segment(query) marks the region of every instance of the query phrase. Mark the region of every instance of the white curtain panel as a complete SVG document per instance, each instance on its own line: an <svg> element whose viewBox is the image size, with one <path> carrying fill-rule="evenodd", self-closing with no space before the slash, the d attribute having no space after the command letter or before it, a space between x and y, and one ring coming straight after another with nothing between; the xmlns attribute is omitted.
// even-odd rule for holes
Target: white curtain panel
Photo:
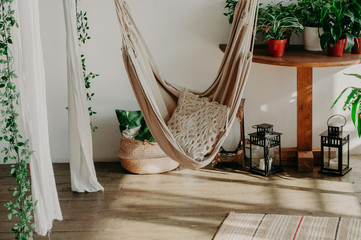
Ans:
<svg viewBox="0 0 361 240"><path fill-rule="evenodd" d="M86 96L85 85L82 74L82 68L77 31L77 24L75 0L63 0L64 12L65 17L66 35L67 67L68 95L69 132L70 154L70 164L71 172L72 190L78 192L94 192L103 190L103 187L98 183L93 161L92 139L87 101Z"/></svg>
<svg viewBox="0 0 361 240"><path fill-rule="evenodd" d="M30 148L35 151L31 156L30 162L32 191L33 200L38 200L35 213L36 231L39 235L45 235L51 230L54 220L62 220L62 215L59 203L50 153L49 141L46 97L45 76L43 56L40 33L39 10L39 4L38 0L28 0L24 1L17 1L17 12L20 27L17 31L17 41L16 48L17 58L15 58L19 73L19 86L20 90L22 114L24 125L25 137L30 139Z"/></svg>

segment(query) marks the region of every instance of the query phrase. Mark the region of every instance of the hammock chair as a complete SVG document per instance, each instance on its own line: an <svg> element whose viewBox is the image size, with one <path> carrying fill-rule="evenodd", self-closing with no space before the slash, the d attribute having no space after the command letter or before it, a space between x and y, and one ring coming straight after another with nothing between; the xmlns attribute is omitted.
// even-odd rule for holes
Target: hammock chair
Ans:
<svg viewBox="0 0 361 240"><path fill-rule="evenodd" d="M192 93L201 97L205 97L228 107L227 124L224 131L220 133L216 143L212 147L211 151L200 161L194 159L187 155L175 138L167 126L167 122L170 118L177 105L177 101L180 96L181 88L175 86L164 80L145 42L136 26L131 14L129 8L124 0L115 0L116 8L122 34L122 51L125 67L134 92L141 110L153 136L163 151L170 157L184 166L191 168L201 168L209 164L215 157L223 143L236 117L237 112L240 105L245 84L248 77L252 61L253 42L253 37L256 12L258 8L258 0L240 0L236 7L233 24L226 51L215 80L205 92L200 93L191 91Z"/></svg>

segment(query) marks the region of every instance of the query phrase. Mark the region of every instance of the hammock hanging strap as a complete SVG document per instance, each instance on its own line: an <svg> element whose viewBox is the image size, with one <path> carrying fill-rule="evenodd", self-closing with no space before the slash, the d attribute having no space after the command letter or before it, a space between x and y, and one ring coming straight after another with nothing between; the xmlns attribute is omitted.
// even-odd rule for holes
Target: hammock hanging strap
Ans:
<svg viewBox="0 0 361 240"><path fill-rule="evenodd" d="M154 60L148 47L134 22L128 6L124 0L115 0L116 8L122 34L123 48L122 46L124 63L134 92L139 105L152 134L163 151L169 156L176 161L187 167L194 168L200 168L209 164L218 152L228 134L228 130L234 121L240 104L246 82L249 74L252 61L253 39L253 33L258 0L240 0L236 7L233 24L226 51L215 80L211 86L203 93L192 92L220 103L229 107L228 124L228 129L222 133L212 152L201 161L197 161L188 157L173 137L166 124L175 109L180 89L164 80Z"/></svg>

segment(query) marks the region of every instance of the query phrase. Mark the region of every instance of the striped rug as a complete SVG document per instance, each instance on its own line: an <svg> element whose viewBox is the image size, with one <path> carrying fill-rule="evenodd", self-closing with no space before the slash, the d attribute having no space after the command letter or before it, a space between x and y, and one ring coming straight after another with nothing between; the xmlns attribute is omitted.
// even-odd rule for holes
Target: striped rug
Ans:
<svg viewBox="0 0 361 240"><path fill-rule="evenodd" d="M219 230L213 240L298 240L361 240L361 219L330 217L322 217L300 216L265 214L240 214L231 212L222 224Z"/></svg>

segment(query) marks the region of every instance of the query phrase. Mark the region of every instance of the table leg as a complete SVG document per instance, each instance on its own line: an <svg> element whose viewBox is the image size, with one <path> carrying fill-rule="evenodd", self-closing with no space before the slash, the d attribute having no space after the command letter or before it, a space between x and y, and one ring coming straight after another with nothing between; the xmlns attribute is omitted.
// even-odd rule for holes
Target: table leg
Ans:
<svg viewBox="0 0 361 240"><path fill-rule="evenodd" d="M298 161L298 171L313 171L314 162L312 150L312 88L313 74L312 67L298 67L297 70L297 139Z"/></svg>

